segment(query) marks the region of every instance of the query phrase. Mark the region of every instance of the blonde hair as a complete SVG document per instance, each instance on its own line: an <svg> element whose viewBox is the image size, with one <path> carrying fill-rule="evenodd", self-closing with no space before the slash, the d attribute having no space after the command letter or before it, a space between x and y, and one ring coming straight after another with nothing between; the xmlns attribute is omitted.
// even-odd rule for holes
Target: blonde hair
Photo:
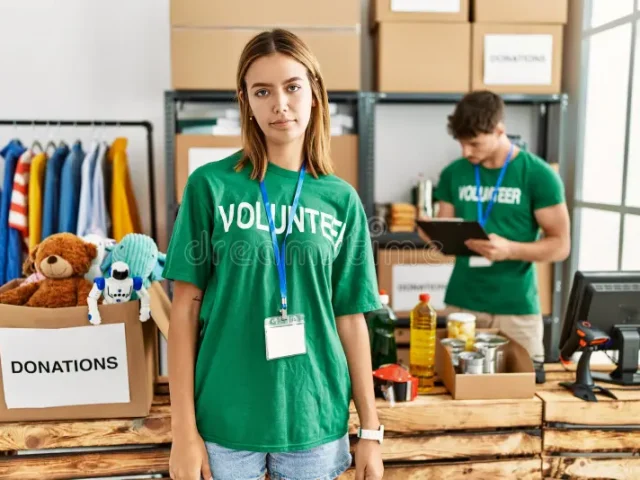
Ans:
<svg viewBox="0 0 640 480"><path fill-rule="evenodd" d="M281 28L260 33L248 42L240 57L237 73L237 94L240 106L243 156L236 166L238 172L250 163L253 167L250 178L262 180L266 173L268 162L265 136L256 121L252 121L245 78L247 72L253 62L262 57L277 53L288 55L306 67L313 97L317 107L312 108L310 120L305 133L303 152L307 171L315 177L322 175L333 173L333 168L330 156L330 123L328 97L317 59L303 41L293 33Z"/></svg>

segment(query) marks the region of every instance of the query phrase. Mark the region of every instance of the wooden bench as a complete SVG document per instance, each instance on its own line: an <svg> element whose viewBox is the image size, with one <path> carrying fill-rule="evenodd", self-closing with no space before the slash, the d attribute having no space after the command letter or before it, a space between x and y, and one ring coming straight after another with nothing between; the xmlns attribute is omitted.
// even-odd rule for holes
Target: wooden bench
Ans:
<svg viewBox="0 0 640 480"><path fill-rule="evenodd" d="M640 388L616 388L622 400L585 403L559 387L558 382L572 379L574 372L564 372L561 366L551 365L547 367L547 383L539 386L537 397L527 400L488 400L454 401L441 385L413 402L390 405L382 400L378 401L379 416L388 431L382 448L385 464L385 480L420 480L446 478L509 479L578 478L640 479L640 459L632 456L640 450ZM161 382L156 385L156 394L150 415L144 418L107 420L0 424L0 479L12 480L43 479L48 480L149 475L155 478L167 478L171 439L170 403L167 383ZM350 425L353 446L358 421L357 412L352 407ZM352 468L340 480L354 480L355 472Z"/></svg>

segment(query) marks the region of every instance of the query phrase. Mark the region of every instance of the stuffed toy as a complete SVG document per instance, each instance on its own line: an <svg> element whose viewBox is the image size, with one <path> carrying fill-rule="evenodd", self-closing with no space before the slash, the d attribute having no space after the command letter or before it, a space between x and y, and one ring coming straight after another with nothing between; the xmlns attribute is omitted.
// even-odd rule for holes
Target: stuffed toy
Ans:
<svg viewBox="0 0 640 480"><path fill-rule="evenodd" d="M88 281L93 282L95 278L100 277L104 274L101 269L102 262L103 263L107 253L107 247L113 247L116 243L115 239L106 238L97 234L86 234L82 239L95 245L97 249L97 256L92 262L91 266L85 277Z"/></svg>
<svg viewBox="0 0 640 480"><path fill-rule="evenodd" d="M94 280L94 284L87 300L89 307L88 317L91 324L98 325L101 323L101 317L98 308L98 302L101 296L104 298L104 304L114 304L126 302L130 300L134 291L137 292L141 300L140 305L140 321L145 322L150 318L150 297L140 277L131 277L128 265L123 262L116 262L111 266L110 278L98 277Z"/></svg>
<svg viewBox="0 0 640 480"><path fill-rule="evenodd" d="M158 248L154 240L150 237L143 234L132 233L125 235L115 246L106 246L107 254L105 260L102 264L103 277L107 278L110 276L111 266L116 262L123 262L128 265L130 277L139 277L143 280L143 285L147 290L152 282L163 280L162 273L166 256L164 253L159 252ZM136 291L131 298L137 299Z"/></svg>
<svg viewBox="0 0 640 480"><path fill-rule="evenodd" d="M0 303L5 304L52 308L83 306L87 306L87 297L93 285L83 277L90 268L92 260L97 256L97 250L95 246L70 233L59 233L48 237L34 248L34 268L44 276L43 280L38 281L19 286L0 294Z"/></svg>

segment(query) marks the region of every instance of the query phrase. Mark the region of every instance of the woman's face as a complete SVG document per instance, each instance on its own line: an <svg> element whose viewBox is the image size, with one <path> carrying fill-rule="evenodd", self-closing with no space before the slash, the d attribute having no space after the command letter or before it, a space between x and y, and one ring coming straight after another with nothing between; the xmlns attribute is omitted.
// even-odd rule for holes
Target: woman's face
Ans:
<svg viewBox="0 0 640 480"><path fill-rule="evenodd" d="M280 144L288 143L303 136L309 122L312 106L315 106L306 67L287 55L277 53L257 59L247 71L245 78L247 93L251 114L269 142Z"/></svg>

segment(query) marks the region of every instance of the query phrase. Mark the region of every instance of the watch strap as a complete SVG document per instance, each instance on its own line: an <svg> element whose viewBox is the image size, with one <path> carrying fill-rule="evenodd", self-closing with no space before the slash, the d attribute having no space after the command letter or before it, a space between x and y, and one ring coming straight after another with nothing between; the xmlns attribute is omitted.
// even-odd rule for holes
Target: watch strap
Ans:
<svg viewBox="0 0 640 480"><path fill-rule="evenodd" d="M368 430L360 428L358 430L358 438L369 440L375 440L382 444L384 433L384 426L381 424L378 430Z"/></svg>

